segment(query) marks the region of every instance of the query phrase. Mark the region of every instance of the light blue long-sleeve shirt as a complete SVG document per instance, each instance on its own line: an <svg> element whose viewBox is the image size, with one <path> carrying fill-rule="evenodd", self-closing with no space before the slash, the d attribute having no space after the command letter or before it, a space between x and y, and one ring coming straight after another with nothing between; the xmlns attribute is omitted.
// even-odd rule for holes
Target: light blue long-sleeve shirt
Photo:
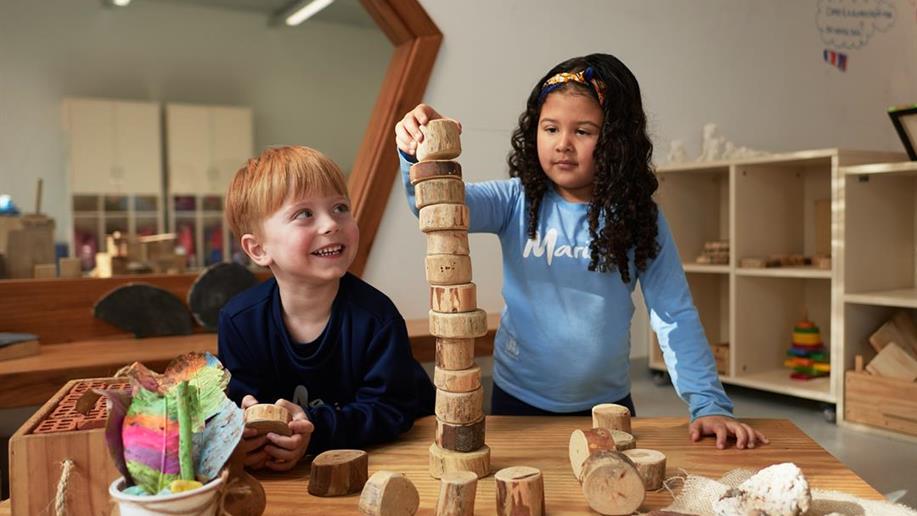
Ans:
<svg viewBox="0 0 917 516"><path fill-rule="evenodd" d="M733 407L718 378L715 363L693 302L673 238L661 210L658 219L659 254L638 275L630 253L630 283L624 283L618 272L604 273L588 271L589 255L588 204L568 202L550 188L540 207L536 240L528 240L526 199L519 179L466 183L466 201L470 215L469 232L497 234L502 246L504 283L502 293L506 303L494 341L494 380L504 391L533 406L553 412L572 412L586 410L597 404L619 400L629 394L630 325L634 309L631 294L638 278L676 393L689 405L691 418L712 415L732 416ZM417 215L414 193L409 177L411 162L399 151L402 176L411 210Z"/></svg>

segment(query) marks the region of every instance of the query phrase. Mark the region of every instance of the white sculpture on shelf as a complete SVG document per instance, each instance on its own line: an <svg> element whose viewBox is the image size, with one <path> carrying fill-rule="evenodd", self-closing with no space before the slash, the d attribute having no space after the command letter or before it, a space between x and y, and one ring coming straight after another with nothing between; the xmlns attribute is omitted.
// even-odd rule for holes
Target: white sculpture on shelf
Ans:
<svg viewBox="0 0 917 516"><path fill-rule="evenodd" d="M725 142L725 138L717 135L717 125L713 123L706 123L703 128L703 139L701 153L696 161L714 161L721 158L721 149Z"/></svg>
<svg viewBox="0 0 917 516"><path fill-rule="evenodd" d="M670 143L670 149L667 158L669 163L679 163L688 161L686 149L682 140L672 140Z"/></svg>

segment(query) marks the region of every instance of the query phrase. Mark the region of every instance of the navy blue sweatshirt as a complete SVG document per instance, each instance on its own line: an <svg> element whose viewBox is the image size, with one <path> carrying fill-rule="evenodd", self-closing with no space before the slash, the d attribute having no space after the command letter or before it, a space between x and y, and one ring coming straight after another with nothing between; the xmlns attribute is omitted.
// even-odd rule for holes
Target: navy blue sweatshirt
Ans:
<svg viewBox="0 0 917 516"><path fill-rule="evenodd" d="M319 453L327 449L354 448L391 440L411 428L415 418L433 414L434 389L427 374L412 356L405 321L389 298L362 280L348 273L341 278L339 290L333 302L330 318L322 334L312 343L294 343L283 321L283 312L277 281L273 278L236 296L221 309L218 331L219 358L232 375L229 387L229 397L238 404L248 393L263 403L272 403L283 397L302 406L315 427L307 453Z"/></svg>

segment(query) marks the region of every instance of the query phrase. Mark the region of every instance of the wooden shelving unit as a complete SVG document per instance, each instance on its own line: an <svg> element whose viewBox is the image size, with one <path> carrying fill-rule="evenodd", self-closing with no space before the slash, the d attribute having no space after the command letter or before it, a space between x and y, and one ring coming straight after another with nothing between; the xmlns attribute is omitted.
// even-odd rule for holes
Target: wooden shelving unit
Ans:
<svg viewBox="0 0 917 516"><path fill-rule="evenodd" d="M856 284L854 289L841 290L844 246L842 230L844 167L869 163L904 160L904 154L881 152L852 152L833 148L782 154L753 159L666 165L657 168L660 185L656 198L668 221L683 260L686 276L708 340L713 344L729 342L729 367L721 382L833 404L843 404L843 371L852 366L853 355L843 337L844 309L878 301L884 312L893 312L892 306L917 306L914 255L914 191L913 182L907 195L900 193L889 213L898 212L908 202L909 224L894 235L879 235L874 226L869 238L879 239L864 256L875 255L877 245L907 233L910 261L889 272L890 280ZM804 311L820 328L822 337L831 352L832 376L806 381L793 380L783 363L794 323L800 319ZM832 270L810 267L738 268L740 258L781 254L815 255L816 243L816 201L831 201ZM726 265L700 265L692 262L702 252L704 241L730 240L730 263ZM650 330L650 369L665 371L665 365L654 333ZM899 187L917 177L917 169L891 164ZM851 274L866 275L862 269ZM877 263L869 269L883 266Z"/></svg>
<svg viewBox="0 0 917 516"><path fill-rule="evenodd" d="M908 161L841 167L837 191L838 206L844 208L836 213L835 251L839 258L836 263L834 320L837 330L834 336L841 344L842 353L838 355L839 367L846 371L854 369L854 357L860 353L867 362L876 355L866 340L874 331L897 312L905 309L912 318L917 317L917 162ZM845 425L896 436L903 435L848 421L844 416L852 409L859 419L868 419L893 430L915 434L912 414L900 414L903 425L882 416L881 412L893 413L892 420L903 406L899 400L875 396L868 407L853 405L847 407L845 394L838 399L838 417ZM893 379L877 379L878 383L895 383ZM904 389L892 388L887 393L903 393Z"/></svg>

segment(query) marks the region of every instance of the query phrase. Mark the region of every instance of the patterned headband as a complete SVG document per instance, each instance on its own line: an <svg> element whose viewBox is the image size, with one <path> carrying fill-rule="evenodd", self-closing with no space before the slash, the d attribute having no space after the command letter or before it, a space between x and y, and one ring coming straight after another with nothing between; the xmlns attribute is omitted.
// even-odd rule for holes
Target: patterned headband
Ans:
<svg viewBox="0 0 917 516"><path fill-rule="evenodd" d="M604 105L605 95L605 85L603 81L594 77L594 73L592 67L588 67L584 70L579 72L563 72L556 74L548 79L543 85L539 97L539 103L543 102L546 96L551 92L557 89L567 82L576 82L591 87L596 95L600 105Z"/></svg>

